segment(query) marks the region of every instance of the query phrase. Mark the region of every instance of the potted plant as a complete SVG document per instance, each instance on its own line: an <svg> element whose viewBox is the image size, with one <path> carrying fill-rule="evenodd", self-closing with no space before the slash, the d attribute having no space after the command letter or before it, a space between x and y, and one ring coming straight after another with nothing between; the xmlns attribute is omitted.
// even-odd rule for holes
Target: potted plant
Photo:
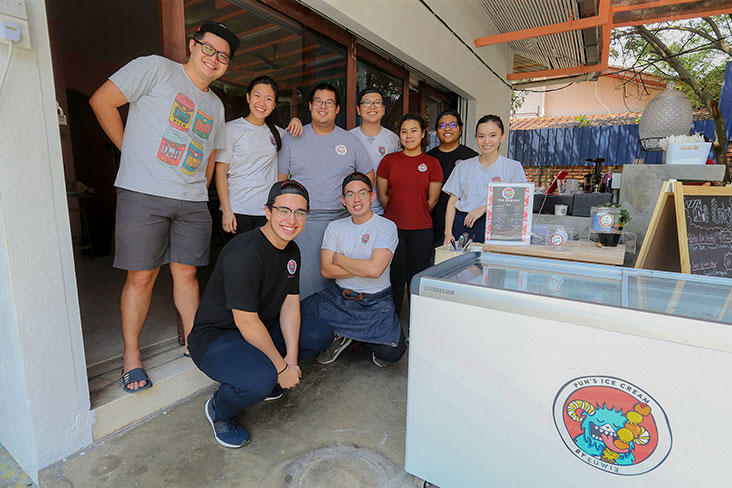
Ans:
<svg viewBox="0 0 732 488"><path fill-rule="evenodd" d="M615 208L619 209L619 215L617 219L617 223L613 225L612 232L600 232L598 239L601 244L608 247L612 247L617 246L624 226L632 220L630 213L622 204L608 202L597 206L601 208Z"/></svg>

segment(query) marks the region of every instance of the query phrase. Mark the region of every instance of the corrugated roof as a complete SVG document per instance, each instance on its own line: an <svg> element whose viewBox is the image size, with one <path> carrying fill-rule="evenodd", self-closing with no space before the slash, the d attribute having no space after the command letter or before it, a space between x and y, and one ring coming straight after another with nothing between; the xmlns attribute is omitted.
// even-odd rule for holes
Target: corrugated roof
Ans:
<svg viewBox="0 0 732 488"><path fill-rule="evenodd" d="M512 116L510 120L510 130L525 130L544 129L568 127L593 126L606 126L634 124L640 119L642 112L625 112L627 113L605 114L597 114L574 116L551 116L529 117L520 117ZM706 109L694 113L694 120L709 120L711 117Z"/></svg>

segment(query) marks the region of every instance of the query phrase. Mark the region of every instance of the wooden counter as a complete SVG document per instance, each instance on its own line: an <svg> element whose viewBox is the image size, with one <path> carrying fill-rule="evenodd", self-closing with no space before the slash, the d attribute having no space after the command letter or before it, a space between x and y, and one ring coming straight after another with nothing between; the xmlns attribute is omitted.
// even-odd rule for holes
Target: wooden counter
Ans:
<svg viewBox="0 0 732 488"><path fill-rule="evenodd" d="M510 246L483 244L483 250L488 252L535 257L555 259L611 265L623 265L625 254L625 245L620 245L613 247L600 247L596 245L598 243L587 241L570 241L563 248L558 249L543 245L517 246Z"/></svg>

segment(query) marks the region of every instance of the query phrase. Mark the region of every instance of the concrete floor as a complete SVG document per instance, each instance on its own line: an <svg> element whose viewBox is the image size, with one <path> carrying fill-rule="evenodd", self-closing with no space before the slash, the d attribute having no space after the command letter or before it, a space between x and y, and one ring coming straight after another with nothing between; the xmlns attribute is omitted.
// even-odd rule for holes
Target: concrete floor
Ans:
<svg viewBox="0 0 732 488"><path fill-rule="evenodd" d="M367 349L358 346L346 350L335 363L324 367L311 360L304 362L302 383L281 399L256 405L246 410L239 418L251 433L252 443L240 449L226 449L217 444L203 410L204 404L214 390L208 389L169 408L146 421L141 422L43 470L40 476L40 487L127 487L170 486L179 488L209 486L245 487L255 486L268 487L414 487L414 478L403 471L405 439L407 378L407 355L398 363L384 370L375 366Z"/></svg>

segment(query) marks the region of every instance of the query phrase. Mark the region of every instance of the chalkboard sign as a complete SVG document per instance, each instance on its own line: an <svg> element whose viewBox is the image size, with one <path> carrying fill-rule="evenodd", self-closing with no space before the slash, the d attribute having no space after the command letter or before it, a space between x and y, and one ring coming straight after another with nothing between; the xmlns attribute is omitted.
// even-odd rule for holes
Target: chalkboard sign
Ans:
<svg viewBox="0 0 732 488"><path fill-rule="evenodd" d="M491 183L489 187L487 202L486 219L485 242L490 244L509 245L530 245L531 232L534 183L507 184L501 183Z"/></svg>
<svg viewBox="0 0 732 488"><path fill-rule="evenodd" d="M651 269L732 278L732 187L698 186L685 186L680 182L667 182L661 191L636 263L637 268Z"/></svg>
<svg viewBox="0 0 732 488"><path fill-rule="evenodd" d="M690 273L711 276L732 277L732 196L712 195L689 195L687 190L684 195L684 206L688 247Z"/></svg>

